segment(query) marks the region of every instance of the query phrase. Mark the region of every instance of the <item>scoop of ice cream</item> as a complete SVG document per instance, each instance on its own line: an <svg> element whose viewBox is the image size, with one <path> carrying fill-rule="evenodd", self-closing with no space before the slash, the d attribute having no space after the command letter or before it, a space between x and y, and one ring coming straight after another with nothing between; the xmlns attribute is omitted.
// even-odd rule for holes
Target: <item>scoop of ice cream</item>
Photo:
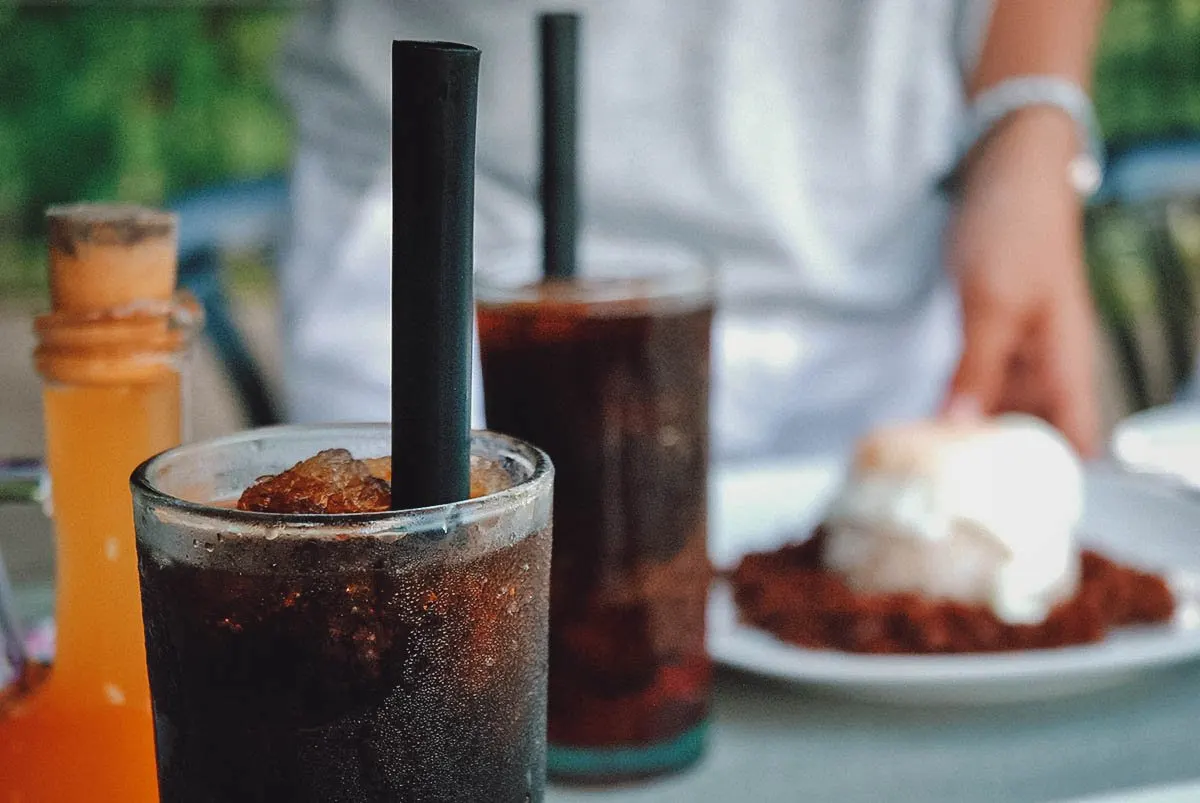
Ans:
<svg viewBox="0 0 1200 803"><path fill-rule="evenodd" d="M848 480L827 516L828 534L824 563L859 591L879 593L912 592L928 597L989 606L1000 619L1013 624L1042 622L1056 604L1074 594L1078 580L1079 552L1073 535L1083 511L1083 479L1081 462L1064 438L1050 425L1032 417L1012 415L979 422L921 422L877 430L862 440Z"/></svg>

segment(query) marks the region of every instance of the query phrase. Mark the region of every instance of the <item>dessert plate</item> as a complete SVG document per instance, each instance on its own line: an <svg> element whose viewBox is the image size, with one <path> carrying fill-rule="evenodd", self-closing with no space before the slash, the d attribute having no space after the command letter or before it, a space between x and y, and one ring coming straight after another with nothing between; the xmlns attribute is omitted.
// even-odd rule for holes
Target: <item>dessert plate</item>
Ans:
<svg viewBox="0 0 1200 803"><path fill-rule="evenodd" d="M1200 491L1200 403L1191 402L1165 405L1135 414L1121 421L1114 430L1110 448L1115 460L1131 471L1159 476L1196 491Z"/></svg>
<svg viewBox="0 0 1200 803"><path fill-rule="evenodd" d="M1126 790L1081 798L1074 798L1069 801L1060 801L1060 803L1194 803L1200 799L1200 781L1190 781L1182 783L1163 785L1132 790Z"/></svg>
<svg viewBox="0 0 1200 803"><path fill-rule="evenodd" d="M1165 625L1117 629L1098 644L1043 650L945 656L877 656L808 649L786 644L767 633L739 622L728 584L717 581L709 600L709 646L715 661L729 667L859 698L906 704L984 704L1038 700L1083 693L1117 685L1149 671L1200 657L1200 497L1183 494L1167 483L1100 465L1087 469L1086 508L1081 533L1083 543L1125 563L1164 574L1178 598L1175 620ZM844 475L845 464L834 459L715 469L711 484L710 552L717 569L732 569L744 553L772 549L802 537L817 524Z"/></svg>

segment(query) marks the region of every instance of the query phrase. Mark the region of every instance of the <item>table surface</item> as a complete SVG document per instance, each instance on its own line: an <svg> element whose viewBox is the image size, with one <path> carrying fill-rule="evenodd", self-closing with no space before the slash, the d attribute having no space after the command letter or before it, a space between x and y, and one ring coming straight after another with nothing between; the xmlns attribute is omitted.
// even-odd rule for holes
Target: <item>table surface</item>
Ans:
<svg viewBox="0 0 1200 803"><path fill-rule="evenodd" d="M709 753L699 766L676 777L625 788L598 790L552 787L547 803L705 803L709 801L841 801L907 801L969 803L973 801L1065 801L1131 790L1194 781L1200 774L1200 665L1148 674L1126 686L1054 702L966 708L908 708L845 700L732 672L720 673ZM1200 799L1200 788L1183 797L1165 797L1161 800Z"/></svg>

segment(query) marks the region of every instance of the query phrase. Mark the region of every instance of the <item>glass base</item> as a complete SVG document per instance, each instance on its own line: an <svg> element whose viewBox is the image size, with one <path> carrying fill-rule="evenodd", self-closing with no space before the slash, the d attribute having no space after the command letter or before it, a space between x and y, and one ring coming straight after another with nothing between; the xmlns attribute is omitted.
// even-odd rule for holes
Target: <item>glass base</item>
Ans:
<svg viewBox="0 0 1200 803"><path fill-rule="evenodd" d="M552 780L576 784L609 783L637 780L679 771L696 762L704 754L708 724L704 721L668 742L648 746L609 748L580 748L549 745L547 760L548 774Z"/></svg>

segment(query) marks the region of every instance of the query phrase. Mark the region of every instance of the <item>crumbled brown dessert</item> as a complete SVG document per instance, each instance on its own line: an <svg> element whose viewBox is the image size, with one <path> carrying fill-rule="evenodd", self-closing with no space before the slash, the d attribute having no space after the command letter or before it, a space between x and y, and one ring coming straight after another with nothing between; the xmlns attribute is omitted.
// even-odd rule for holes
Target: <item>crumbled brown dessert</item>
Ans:
<svg viewBox="0 0 1200 803"><path fill-rule="evenodd" d="M1036 625L1011 625L999 619L988 607L941 600L929 600L914 594L862 594L850 589L838 575L822 566L824 534L820 529L809 540L770 552L747 555L730 578L741 620L799 646L865 653L960 653L1049 648L1100 641L1110 628L1124 625L1160 623L1171 619L1176 603L1162 577L1123 566L1090 549L1083 552L1079 589L1073 598L1057 606L1045 621Z"/></svg>

